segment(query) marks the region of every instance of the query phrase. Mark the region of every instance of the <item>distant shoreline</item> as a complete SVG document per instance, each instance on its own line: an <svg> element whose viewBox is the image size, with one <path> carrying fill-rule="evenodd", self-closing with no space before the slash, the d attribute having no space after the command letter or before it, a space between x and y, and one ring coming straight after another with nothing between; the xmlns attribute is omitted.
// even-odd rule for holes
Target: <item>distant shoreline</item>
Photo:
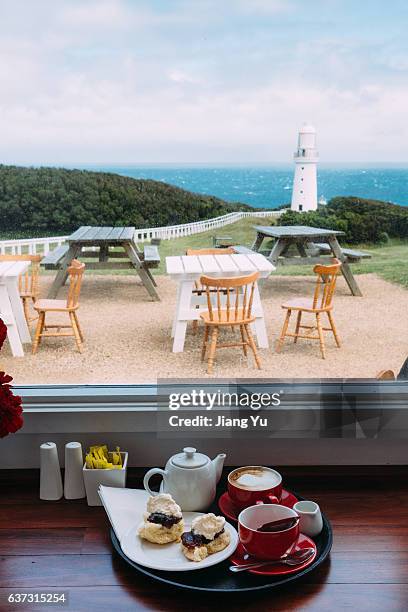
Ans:
<svg viewBox="0 0 408 612"><path fill-rule="evenodd" d="M85 170L111 172L134 178L142 178L162 181L196 193L215 196L231 203L240 202L256 208L274 208L290 203L294 168L292 163L268 165L197 165L193 164L184 166L174 164L156 165L95 165L79 166ZM404 206L408 205L408 195L406 187L408 183L408 165L346 165L318 164L318 196L329 200L333 197L342 195L381 200Z"/></svg>
<svg viewBox="0 0 408 612"><path fill-rule="evenodd" d="M94 172L105 172L137 179L149 179L169 184L194 193L221 199L228 203L243 203L254 208L273 209L290 203L291 199L294 165L289 163L257 165L228 164L188 164L184 165L174 164L122 164L67 164L63 166L53 164L47 167L73 169ZM389 202L403 206L408 206L408 164L387 163L382 165L373 162L364 164L328 164L320 163L318 167L318 198L324 197L327 201L336 196L352 196ZM40 168L45 166L30 166L34 168Z"/></svg>

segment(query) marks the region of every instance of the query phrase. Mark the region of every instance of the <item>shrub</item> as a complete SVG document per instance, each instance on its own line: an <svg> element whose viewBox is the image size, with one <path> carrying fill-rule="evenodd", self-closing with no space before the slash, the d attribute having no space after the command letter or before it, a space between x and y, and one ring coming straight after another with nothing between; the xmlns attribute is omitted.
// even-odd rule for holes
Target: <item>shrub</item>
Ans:
<svg viewBox="0 0 408 612"><path fill-rule="evenodd" d="M56 168L29 168L0 165L0 227L3 232L34 232L44 235L44 232L59 233L67 233L82 225L131 226L142 227L172 225L202 220L239 210L253 210L249 206L242 204L231 204L212 196L197 194L157 181L131 178L112 173L94 172Z"/></svg>
<svg viewBox="0 0 408 612"><path fill-rule="evenodd" d="M351 196L349 197L336 197L330 200L327 206L323 209L301 213L289 211L278 219L278 225L305 225L343 231L345 235L343 241L351 244L362 243L377 243L386 242L391 238L408 239L408 207L401 206L382 201L363 199Z"/></svg>

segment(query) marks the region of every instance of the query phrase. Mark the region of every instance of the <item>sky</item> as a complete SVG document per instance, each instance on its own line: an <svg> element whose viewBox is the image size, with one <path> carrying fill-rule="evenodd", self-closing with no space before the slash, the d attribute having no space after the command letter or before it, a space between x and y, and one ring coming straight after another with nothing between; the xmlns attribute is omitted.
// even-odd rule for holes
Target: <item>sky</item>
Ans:
<svg viewBox="0 0 408 612"><path fill-rule="evenodd" d="M296 145L297 130L306 120L316 125L321 162L407 162L408 118L408 2L404 0L191 0L12 0L0 0L0 163L34 164L251 163L291 162Z"/></svg>

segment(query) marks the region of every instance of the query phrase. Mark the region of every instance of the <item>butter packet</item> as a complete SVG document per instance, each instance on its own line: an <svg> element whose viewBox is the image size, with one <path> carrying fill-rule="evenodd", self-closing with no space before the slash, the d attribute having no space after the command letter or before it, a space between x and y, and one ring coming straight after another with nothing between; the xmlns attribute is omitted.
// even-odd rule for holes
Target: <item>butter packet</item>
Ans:
<svg viewBox="0 0 408 612"><path fill-rule="evenodd" d="M120 447L116 447L116 451L109 451L107 445L95 445L90 447L89 451L86 455L85 461L87 469L122 469L122 457L120 451Z"/></svg>

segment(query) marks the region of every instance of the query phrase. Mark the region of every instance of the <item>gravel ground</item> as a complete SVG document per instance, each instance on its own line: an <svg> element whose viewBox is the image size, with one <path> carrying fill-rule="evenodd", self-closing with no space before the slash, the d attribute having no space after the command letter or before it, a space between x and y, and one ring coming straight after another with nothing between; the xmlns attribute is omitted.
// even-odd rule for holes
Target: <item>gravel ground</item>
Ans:
<svg viewBox="0 0 408 612"><path fill-rule="evenodd" d="M79 316L86 339L84 354L79 354L72 338L46 338L34 357L27 345L25 358L12 358L7 342L0 356L0 367L12 375L16 384L89 383L129 383L152 382L158 377L206 377L206 367L200 360L201 334L194 336L188 327L184 353L171 353L171 323L175 308L176 284L166 276L156 277L162 302L151 302L138 279L127 276L89 275L84 279ZM343 279L339 280L334 305L334 314L342 344L341 348L337 349L332 338L327 334L327 360L321 360L318 341L300 340L296 346L289 338L280 354L274 353L274 346L282 325L284 313L279 305L287 298L312 295L315 280L311 277L289 277L273 276L262 283L261 292L271 349L259 350L264 368L258 372L251 357L247 362L239 349L219 349L214 375L218 377L235 377L302 378L335 377L372 378L381 369L390 368L398 371L408 352L408 291L370 274L357 276L365 297L351 297ZM42 277L42 295L46 293L51 277Z"/></svg>

